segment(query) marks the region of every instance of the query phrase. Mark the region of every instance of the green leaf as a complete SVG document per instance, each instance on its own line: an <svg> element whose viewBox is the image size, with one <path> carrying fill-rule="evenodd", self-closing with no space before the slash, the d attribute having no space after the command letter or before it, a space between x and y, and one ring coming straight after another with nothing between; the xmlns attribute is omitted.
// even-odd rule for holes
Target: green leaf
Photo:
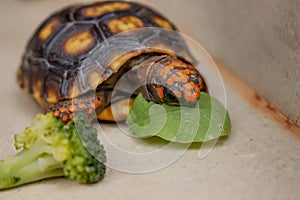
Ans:
<svg viewBox="0 0 300 200"><path fill-rule="evenodd" d="M220 137L229 135L231 130L231 123L228 111L225 108L219 101L205 92L201 92L201 97L194 108L179 106L171 106L164 104L161 105L150 102L144 99L143 95L138 95L134 102L129 115L126 121L130 131L135 135L142 138L154 136L160 137L168 141L183 143L200 142L205 142Z"/></svg>

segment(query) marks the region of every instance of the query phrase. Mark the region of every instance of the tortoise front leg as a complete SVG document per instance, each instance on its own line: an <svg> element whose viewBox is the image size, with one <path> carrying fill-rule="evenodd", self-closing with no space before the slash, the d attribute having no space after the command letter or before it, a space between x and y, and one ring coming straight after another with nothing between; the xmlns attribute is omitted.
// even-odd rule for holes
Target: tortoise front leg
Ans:
<svg viewBox="0 0 300 200"><path fill-rule="evenodd" d="M97 95L95 96L83 97L74 99L61 101L57 103L52 105L48 108L46 112L48 112L53 113L56 117L61 119L65 124L69 121L73 119L74 115L74 113L78 112L82 112L88 115L90 121L94 121L97 117L96 113L100 113L105 107L107 100L104 96L105 95Z"/></svg>

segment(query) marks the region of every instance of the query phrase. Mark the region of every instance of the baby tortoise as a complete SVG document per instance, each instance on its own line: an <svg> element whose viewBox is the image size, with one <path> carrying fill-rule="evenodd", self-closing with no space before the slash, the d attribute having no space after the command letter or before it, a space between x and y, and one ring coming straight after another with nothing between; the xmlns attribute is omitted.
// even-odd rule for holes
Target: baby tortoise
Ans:
<svg viewBox="0 0 300 200"><path fill-rule="evenodd" d="M179 34L170 34L177 29L170 21L152 9L140 4L126 1L104 1L91 4L73 5L63 9L51 15L37 30L29 41L19 69L17 75L19 85L27 92L31 93L39 105L48 112L52 112L57 117L62 119L65 123L74 117L74 112L82 111L90 115L91 120L95 119L113 121L123 120L127 117L134 95L141 92L147 100L172 105L193 105L200 97L200 91L207 91L207 87L197 68L193 64L193 59L185 43ZM131 71L127 77L129 85L135 82L147 81L144 85L140 87L130 96L125 97L124 91L117 92L118 101L111 101L113 90L118 80L129 71ZM150 46L152 48L134 48L130 51L120 54L120 49L129 47ZM112 110L112 102L116 107L117 114L113 115ZM117 39L111 37L121 33L127 33ZM158 29L146 31L141 28L155 27ZM124 103L125 98L131 98L130 104Z"/></svg>

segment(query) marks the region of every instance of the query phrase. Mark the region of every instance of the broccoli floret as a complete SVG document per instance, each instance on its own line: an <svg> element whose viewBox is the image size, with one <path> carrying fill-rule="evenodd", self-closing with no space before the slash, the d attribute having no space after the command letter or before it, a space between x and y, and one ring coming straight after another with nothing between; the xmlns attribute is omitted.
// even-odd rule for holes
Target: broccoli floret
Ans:
<svg viewBox="0 0 300 200"><path fill-rule="evenodd" d="M38 114L36 118L31 125L26 128L22 134L15 135L15 148L20 151L15 155L4 160L0 161L0 189L4 189L13 187L43 179L64 176L68 178L79 182L85 184L93 183L97 182L103 178L106 170L104 163L106 159L104 150L97 137L97 131L89 122L85 114L81 113L76 113L75 118L66 125L63 124L61 120L56 118L53 114Z"/></svg>

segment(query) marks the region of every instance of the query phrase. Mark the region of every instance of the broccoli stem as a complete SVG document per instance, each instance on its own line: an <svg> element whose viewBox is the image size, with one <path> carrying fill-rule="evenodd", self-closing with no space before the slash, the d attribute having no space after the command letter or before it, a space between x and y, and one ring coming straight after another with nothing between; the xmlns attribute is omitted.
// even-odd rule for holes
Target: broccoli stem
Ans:
<svg viewBox="0 0 300 200"><path fill-rule="evenodd" d="M20 167L12 171L10 170L8 173L5 169L3 170L0 165L0 188L3 189L14 187L25 184L48 178L59 177L64 175L64 173L62 167L58 165L57 168L52 167L49 169L44 169L43 171L39 165L39 159L25 166L20 166Z"/></svg>
<svg viewBox="0 0 300 200"><path fill-rule="evenodd" d="M51 148L43 143L38 139L32 146L29 150L24 149L24 150L11 157L7 158L4 160L0 161L0 189L4 189L9 188L43 179L54 177L62 176L64 175L63 168L63 163L58 161L54 159L52 155L48 153Z"/></svg>

